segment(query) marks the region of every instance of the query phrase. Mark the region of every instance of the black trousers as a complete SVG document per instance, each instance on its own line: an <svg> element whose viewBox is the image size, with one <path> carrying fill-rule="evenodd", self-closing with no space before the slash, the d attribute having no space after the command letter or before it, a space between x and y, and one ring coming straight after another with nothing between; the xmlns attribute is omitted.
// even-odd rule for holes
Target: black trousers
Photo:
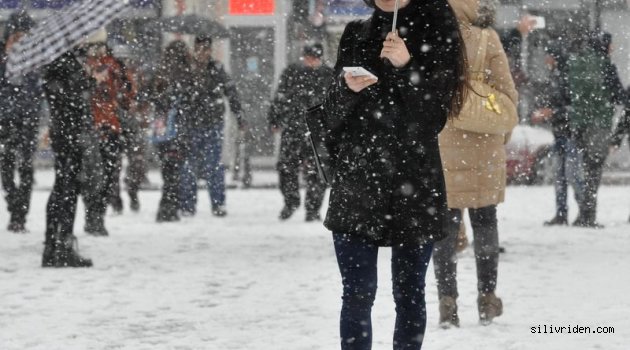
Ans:
<svg viewBox="0 0 630 350"><path fill-rule="evenodd" d="M91 224L102 223L111 197L114 195L114 190L120 174L120 138L119 134L111 132L105 132L100 134L99 147L99 152L101 156L101 165L103 176L101 189L95 196L86 201L87 207L87 216L86 223Z"/></svg>
<svg viewBox="0 0 630 350"><path fill-rule="evenodd" d="M595 221L597 208L597 196L599 187L601 183L603 168L607 156L610 136L610 130L606 128L590 127L592 128L579 128L572 131L572 136L575 140L577 151L581 161L581 169L584 180L583 196L581 196L580 211L580 216L584 219L590 221Z"/></svg>
<svg viewBox="0 0 630 350"><path fill-rule="evenodd" d="M161 170L163 182L162 195L159 205L158 214L158 218L168 218L177 217L177 213L179 208L179 197L180 175L180 171L182 164L182 158L180 153L174 145L166 144L158 145L158 153L161 164Z"/></svg>
<svg viewBox="0 0 630 350"><path fill-rule="evenodd" d="M77 201L81 188L81 183L79 177L82 165L82 150L77 143L73 143L62 141L57 141L52 139L52 148L55 158L55 179L53 188L47 204L46 219L46 231L45 235L47 244L52 244L55 240L65 242L72 235L77 205Z"/></svg>
<svg viewBox="0 0 630 350"><path fill-rule="evenodd" d="M7 208L11 214L11 222L24 225L29 211L34 177L33 162L33 157L37 143L37 122L29 115L17 115L18 120L11 119L9 123L3 123L3 136L4 150L0 159L0 169L2 184L4 190L6 194Z"/></svg>
<svg viewBox="0 0 630 350"><path fill-rule="evenodd" d="M326 185L319 176L310 146L301 135L288 134L285 130L282 135L279 159L277 166L279 174L279 184L281 192L284 198L285 205L291 207L298 207L300 204L299 181L299 175L302 170L306 186L305 208L307 212L312 214L319 213L325 193Z"/></svg>
<svg viewBox="0 0 630 350"><path fill-rule="evenodd" d="M478 292L483 293L494 292L496 287L499 255L499 248L496 205L475 209L468 209L473 231L474 242L474 250L476 262L478 285ZM434 244L433 253L434 265L439 297L448 296L457 298L458 294L457 287L457 260L456 253L457 237L462 219L462 211L458 209L448 209L445 226L447 237Z"/></svg>

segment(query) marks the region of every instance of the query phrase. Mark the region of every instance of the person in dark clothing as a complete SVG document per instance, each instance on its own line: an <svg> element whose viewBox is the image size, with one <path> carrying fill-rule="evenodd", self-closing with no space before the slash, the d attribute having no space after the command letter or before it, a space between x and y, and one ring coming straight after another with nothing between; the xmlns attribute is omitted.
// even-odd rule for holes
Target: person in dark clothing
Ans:
<svg viewBox="0 0 630 350"><path fill-rule="evenodd" d="M0 61L0 140L3 150L0 156L1 179L3 188L6 194L7 207L10 213L10 221L8 225L8 230L17 233L26 233L26 217L29 211L34 176L33 163L33 157L37 144L41 98L42 91L39 85L39 74L32 72L23 76L19 84L13 84L4 79L6 52L17 40L34 26L34 22L26 12L18 12L11 15L5 28L4 37L4 42L0 43L2 50Z"/></svg>
<svg viewBox="0 0 630 350"><path fill-rule="evenodd" d="M161 164L161 169L163 181L162 196L160 202L156 220L160 222L179 221L178 211L180 207L179 193L180 181L180 174L185 155L189 146L190 138L188 124L191 111L192 81L192 59L185 43L179 40L171 42L166 48L163 57L153 82L151 99L155 106L155 115L167 115L172 112L174 118L173 127L176 132L173 138L156 143L156 146Z"/></svg>
<svg viewBox="0 0 630 350"><path fill-rule="evenodd" d="M76 58L81 54L75 49L64 54L46 67L44 75L44 90L50 109L50 139L55 158L55 180L52 192L48 200L46 216L46 237L42 265L46 267L92 267L92 261L79 255L76 245L77 240L73 233L74 222L76 214L77 198L80 192L79 173L82 167L84 146L81 134L91 128L92 122L88 105L88 94L94 84L82 65Z"/></svg>
<svg viewBox="0 0 630 350"><path fill-rule="evenodd" d="M533 124L549 122L551 126L554 137L553 151L557 161L554 173L554 184L556 199L556 215L551 219L544 222L545 226L568 225L568 186L570 182L573 186L578 203L583 190L583 180L578 171L578 158L575 144L571 137L568 107L571 97L567 95L566 78L563 73L566 57L556 45L550 45L547 50L546 64L550 69L549 80L542 88L536 100L536 109L532 115L531 120Z"/></svg>
<svg viewBox="0 0 630 350"><path fill-rule="evenodd" d="M241 114L241 106L236 88L234 84L220 63L212 59L212 41L210 37L198 36L195 40L195 59L197 66L194 76L194 89L192 97L193 110L188 127L190 131L190 145L183 164L181 182L180 204L182 212L192 216L196 213L197 190L196 176L206 180L210 198L212 214L219 217L227 215L225 204L225 169L221 161L224 136L225 103L224 98L228 99L230 108L237 121L239 129L243 130L244 126Z"/></svg>
<svg viewBox="0 0 630 350"><path fill-rule="evenodd" d="M625 109L624 113L616 126L610 139L610 151L613 152L619 149L625 136L628 136L628 143L630 146L630 109L628 105ZM630 223L630 216L628 220Z"/></svg>
<svg viewBox="0 0 630 350"><path fill-rule="evenodd" d="M126 95L124 89L125 81L122 67L118 60L114 58L104 42L100 42L92 45L87 61L87 65L96 82L95 87L90 98L90 109L94 122L93 129L96 134L101 161L99 165L102 170L102 186L93 198L86 200L86 215L85 232L97 236L107 236L108 232L105 227L104 220L108 205L114 195L115 185L118 181L121 163L121 115Z"/></svg>
<svg viewBox="0 0 630 350"><path fill-rule="evenodd" d="M269 111L268 118L270 126L273 131L282 130L280 152L277 167L281 192L284 198L284 207L280 214L280 219L285 220L289 218L300 205L300 196L298 179L301 165L303 166L306 185L306 196L305 200L306 216L306 221L321 220L319 212L325 195L326 185L320 178L316 168L314 157L311 147L306 138L307 129L305 124L304 113L308 108L321 103L325 96L326 90L333 78L333 70L322 63L323 48L320 43L304 46L302 63L293 64L286 68L281 76L276 95Z"/></svg>
<svg viewBox="0 0 630 350"><path fill-rule="evenodd" d="M608 153L609 141L615 109L615 104L623 105L627 103L627 96L617 72L617 68L610 59L610 36L592 33L576 41L566 66L567 94L570 98L570 105L569 116L571 131L571 136L576 145L577 152L580 156L580 171L584 178L583 192L579 197L579 214L572 226L599 228L604 227L596 221L597 203L597 194L601 180L604 163Z"/></svg>
<svg viewBox="0 0 630 350"><path fill-rule="evenodd" d="M366 2L375 9L369 20L351 22L346 27L340 41L337 61L334 70L336 75L329 89L324 105L329 138L328 146L333 173L329 205L324 224L331 231L343 284L343 302L340 319L341 349L371 349L371 309L376 295L377 257L380 246L392 246L393 289L397 315L394 333L394 349L420 349L426 325L426 313L424 293L426 271L434 242L445 237L444 216L447 210L445 185L437 138L449 115L459 115L466 81L464 50L455 15L446 0L402 0L398 16L398 34L392 31L394 1L376 0ZM378 79L343 73L343 66L361 66L376 75Z"/></svg>

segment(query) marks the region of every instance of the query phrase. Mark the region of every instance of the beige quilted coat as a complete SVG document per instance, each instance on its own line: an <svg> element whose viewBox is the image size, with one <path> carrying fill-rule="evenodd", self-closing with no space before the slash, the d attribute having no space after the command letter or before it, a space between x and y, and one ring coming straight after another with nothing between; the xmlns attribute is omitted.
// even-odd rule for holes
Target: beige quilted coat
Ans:
<svg viewBox="0 0 630 350"><path fill-rule="evenodd" d="M447 203L450 208L480 208L500 203L504 200L506 181L506 155L504 145L509 137L509 131L518 123L518 118L498 118L492 125L493 133L484 134L468 131L478 129L474 127L477 121L473 119L469 120L457 119L456 123L449 121L439 136L440 152L444 169L447 192ZM488 44L484 66L486 73L486 82L499 91L507 95L512 102L516 103L518 96L509 68L507 58L497 33L489 27ZM477 19L478 0L449 0L459 20L464 41L470 70L478 52L482 29L471 24ZM471 71L471 77L480 75ZM488 129L487 124L483 129Z"/></svg>

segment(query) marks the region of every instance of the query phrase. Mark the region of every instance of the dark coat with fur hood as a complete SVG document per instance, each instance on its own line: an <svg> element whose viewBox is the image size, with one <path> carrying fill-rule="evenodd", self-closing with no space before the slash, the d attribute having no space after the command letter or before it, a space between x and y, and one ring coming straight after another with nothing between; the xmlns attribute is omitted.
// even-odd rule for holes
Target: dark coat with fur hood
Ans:
<svg viewBox="0 0 630 350"><path fill-rule="evenodd" d="M463 49L456 19L446 0L413 0L399 11L398 29L412 56L410 63L399 69L384 65L379 56L385 36L391 30L392 14L376 10L368 21L355 21L347 25L341 39L335 68L336 78L331 87L324 105L331 134L329 148L333 161L334 173L329 207L324 225L333 232L360 235L379 245L432 242L444 237L442 223L446 207L446 195L437 137L446 122L451 100L459 79L458 63ZM352 92L345 83L342 70L344 66L362 66L379 77L378 83L358 93Z"/></svg>

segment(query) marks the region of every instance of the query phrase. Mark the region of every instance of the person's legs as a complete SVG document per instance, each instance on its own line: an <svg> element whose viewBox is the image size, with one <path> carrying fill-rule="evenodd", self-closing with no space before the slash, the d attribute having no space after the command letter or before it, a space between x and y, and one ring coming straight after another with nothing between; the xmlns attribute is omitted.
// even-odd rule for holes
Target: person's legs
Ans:
<svg viewBox="0 0 630 350"><path fill-rule="evenodd" d="M457 258L456 253L457 237L460 225L462 221L462 211L459 209L448 209L445 220L445 229L448 235L443 239L435 243L433 247L433 258L435 274L438 290L438 296L440 299L444 297L450 297L454 299L458 298L457 281Z"/></svg>
<svg viewBox="0 0 630 350"><path fill-rule="evenodd" d="M368 242L363 238L341 233L333 233L334 245L343 285L343 300L340 318L341 350L367 350L371 349L372 338L371 311L377 288L377 268L378 246Z"/></svg>
<svg viewBox="0 0 630 350"><path fill-rule="evenodd" d="M17 187L15 181L16 156L17 148L10 135L5 141L3 152L0 155L0 174L3 188L5 192L5 196L7 204L7 210L12 214L15 210L16 205Z"/></svg>
<svg viewBox="0 0 630 350"><path fill-rule="evenodd" d="M20 184L17 193L15 204L15 209L12 216L12 222L16 224L18 229L25 230L26 217L29 211L33 184L34 180L33 157L36 146L36 138L35 129L31 130L23 130L22 138L19 153L20 163L19 161L18 172L20 176Z"/></svg>
<svg viewBox="0 0 630 350"><path fill-rule="evenodd" d="M159 152L163 182L162 192L162 196L160 200L157 218L157 222L168 221L175 221L180 219L177 212L180 207L179 202L179 198L181 163L176 149L171 145L159 145Z"/></svg>
<svg viewBox="0 0 630 350"><path fill-rule="evenodd" d="M320 216L319 212L321 208L326 190L326 184L320 177L314 160L312 156L307 157L302 157L306 160L303 163L305 177L306 187L305 205L306 211L306 221L319 220ZM301 153L304 155L309 154L304 151Z"/></svg>
<svg viewBox="0 0 630 350"><path fill-rule="evenodd" d="M434 245L430 243L421 246L408 244L396 245L392 246L392 277L394 298L396 305L396 322L394 336L394 350L419 350L422 346L426 325L425 281L426 273Z"/></svg>
<svg viewBox="0 0 630 350"><path fill-rule="evenodd" d="M223 123L209 130L205 138L205 151L203 165L203 169L207 182L213 213L217 214L220 207L225 206L225 171L224 166L221 160L222 156L222 148L224 140L223 131Z"/></svg>
<svg viewBox="0 0 630 350"><path fill-rule="evenodd" d="M280 219L288 219L300 205L299 180L300 155L299 150L300 144L294 141L293 137L285 130L282 135L279 158L277 166L279 177L279 187L284 199L284 207L281 212Z"/></svg>
<svg viewBox="0 0 630 350"><path fill-rule="evenodd" d="M478 291L478 308L481 324L490 324L494 318L500 316L503 311L502 300L496 297L495 292L497 282L497 278L499 254L499 248L496 205L489 206L477 209L469 209L469 213L473 230L474 240L474 247L477 269Z"/></svg>
<svg viewBox="0 0 630 350"><path fill-rule="evenodd" d="M474 248L477 268L478 286L478 292L483 293L494 292L496 286L499 255L499 247L498 230L496 210L496 205L489 206L477 209L469 209L469 212L474 239Z"/></svg>
<svg viewBox="0 0 630 350"><path fill-rule="evenodd" d="M554 142L553 150L556 160L554 172L555 177L554 181L554 185L556 200L556 214L554 218L544 223L546 226L557 225L567 225L568 208L567 201L568 184L566 171L567 147L568 139L564 136L556 136Z"/></svg>
<svg viewBox="0 0 630 350"><path fill-rule="evenodd" d="M194 156L189 156L188 159L182 161L180 172L179 198L180 202L180 208L184 215L193 215L196 213L197 191L197 180L195 172Z"/></svg>
<svg viewBox="0 0 630 350"><path fill-rule="evenodd" d="M581 156L581 166L583 177L583 193L580 197L582 202L580 209L580 214L574 225L589 227L602 227L596 221L597 195L598 190L601 180L603 167L608 151L608 144L609 130L598 128L585 128L580 130L576 139L577 150Z"/></svg>

